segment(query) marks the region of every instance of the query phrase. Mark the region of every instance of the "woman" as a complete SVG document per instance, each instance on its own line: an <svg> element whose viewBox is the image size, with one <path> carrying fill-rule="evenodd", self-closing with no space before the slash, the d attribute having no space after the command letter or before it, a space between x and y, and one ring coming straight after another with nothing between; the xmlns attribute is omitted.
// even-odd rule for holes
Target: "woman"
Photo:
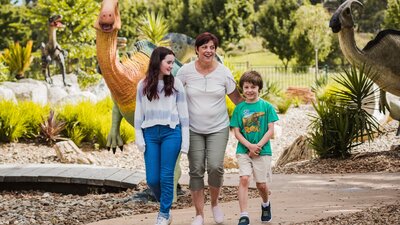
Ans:
<svg viewBox="0 0 400 225"><path fill-rule="evenodd" d="M196 60L184 65L178 72L177 77L182 81L186 91L189 111L190 123L190 148L188 153L190 182L189 187L191 191L192 200L196 210L196 216L191 225L200 225L204 224L204 174L206 169L208 176L208 182L211 200L212 212L216 223L223 223L224 216L222 211L218 205L218 199L221 187L223 183L223 175L224 171L223 164L225 152L229 134L229 119L226 106L225 95L227 94L236 105L243 100L236 88L236 84L232 75L228 68L216 61L215 57L218 44L218 39L212 34L207 32L201 34L196 38L195 45L195 50L198 57Z"/></svg>
<svg viewBox="0 0 400 225"><path fill-rule="evenodd" d="M174 169L180 152L187 153L189 145L189 129L188 110L184 88L180 80L174 78L171 73L175 59L174 53L170 49L163 47L158 47L153 52L151 56L148 71L145 78L138 83L136 100L135 121L136 143L144 153L147 183L156 198L160 203L160 210L156 221L156 225L167 225L171 223L170 209L172 204L174 190L173 186L174 182Z"/></svg>

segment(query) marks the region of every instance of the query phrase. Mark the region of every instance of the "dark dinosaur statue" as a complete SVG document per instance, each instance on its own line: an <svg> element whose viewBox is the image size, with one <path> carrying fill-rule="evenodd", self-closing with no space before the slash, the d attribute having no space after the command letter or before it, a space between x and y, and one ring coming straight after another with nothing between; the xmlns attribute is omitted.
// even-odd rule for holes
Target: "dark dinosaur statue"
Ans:
<svg viewBox="0 0 400 225"><path fill-rule="evenodd" d="M341 4L332 17L329 24L333 32L338 34L340 47L347 60L352 64L360 67L365 64L366 66L370 67L372 73L370 78L378 85L381 90L381 109L388 108L392 118L396 120L400 120L400 103L399 99L392 101L389 104L386 99L386 91L396 96L400 97L400 65L399 61L400 55L400 31L390 29L381 31L375 38L375 39L369 42L363 49L359 49L356 44L354 34L354 22L352 14L352 10L354 6L358 6L363 7L362 3L356 0L348 0ZM396 134L400 136L400 123Z"/></svg>
<svg viewBox="0 0 400 225"><path fill-rule="evenodd" d="M49 84L53 84L50 72L50 64L54 61L58 64L61 70L64 86L70 86L66 82L65 77L66 79L66 74L65 59L67 55L67 52L61 48L61 46L57 43L56 34L56 30L65 26L61 23L62 17L61 15L54 15L49 18L48 22L49 28L48 33L49 39L47 44L41 43L42 61L42 72L45 77L45 79Z"/></svg>

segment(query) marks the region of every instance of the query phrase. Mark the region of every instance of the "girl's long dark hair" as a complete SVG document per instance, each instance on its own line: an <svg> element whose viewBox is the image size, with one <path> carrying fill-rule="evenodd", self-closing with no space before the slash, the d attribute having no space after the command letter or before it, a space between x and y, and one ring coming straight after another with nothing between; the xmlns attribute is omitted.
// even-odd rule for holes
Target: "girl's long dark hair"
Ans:
<svg viewBox="0 0 400 225"><path fill-rule="evenodd" d="M165 47L157 47L152 53L150 59L148 70L145 77L144 82L143 95L147 96L150 102L151 101L159 98L157 90L158 82L158 77L160 72L160 68L162 60L164 60L167 55L175 55L172 50ZM178 91L174 87L174 76L171 75L167 76L163 76L164 86L163 90L166 96L172 95L174 91Z"/></svg>

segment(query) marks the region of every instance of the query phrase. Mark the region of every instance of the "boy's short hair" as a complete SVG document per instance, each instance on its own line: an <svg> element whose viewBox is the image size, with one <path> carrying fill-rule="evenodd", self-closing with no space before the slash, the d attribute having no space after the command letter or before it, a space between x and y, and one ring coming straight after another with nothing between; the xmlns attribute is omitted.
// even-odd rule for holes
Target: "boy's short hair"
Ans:
<svg viewBox="0 0 400 225"><path fill-rule="evenodd" d="M256 71L252 70L244 73L241 77L239 81L239 86L242 90L245 82L246 82L250 83L259 87L259 90L262 90L263 86L263 81L261 75Z"/></svg>

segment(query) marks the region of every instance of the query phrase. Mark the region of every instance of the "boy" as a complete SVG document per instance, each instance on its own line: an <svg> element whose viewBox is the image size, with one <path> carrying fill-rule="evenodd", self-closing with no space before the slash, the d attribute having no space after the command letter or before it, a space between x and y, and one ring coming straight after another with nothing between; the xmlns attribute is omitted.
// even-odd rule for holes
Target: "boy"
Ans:
<svg viewBox="0 0 400 225"><path fill-rule="evenodd" d="M279 119L272 105L264 100L259 98L259 93L263 86L263 82L260 74L255 71L249 71L244 73L240 79L239 84L244 94L245 101L237 105L234 110L230 124L233 129L235 136L239 141L236 152L239 166L239 171L240 179L238 195L241 213L238 225L244 225L251 224L247 210L249 178L253 173L257 188L263 201L261 205L262 212L261 217L262 223L271 222L271 205L268 199L268 195L269 191L266 182L271 180L271 157L272 153L269 140L272 138L274 131L274 122Z"/></svg>

